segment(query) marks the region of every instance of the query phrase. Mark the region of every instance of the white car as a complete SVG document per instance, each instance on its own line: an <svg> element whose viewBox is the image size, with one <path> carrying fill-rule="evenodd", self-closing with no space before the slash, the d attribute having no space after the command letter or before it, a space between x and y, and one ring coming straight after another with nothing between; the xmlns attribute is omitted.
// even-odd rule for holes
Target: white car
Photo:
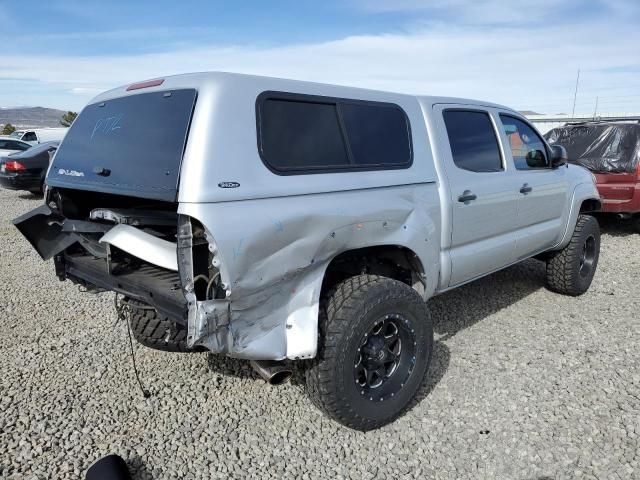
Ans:
<svg viewBox="0 0 640 480"><path fill-rule="evenodd" d="M26 150L32 146L28 143L9 136L0 136L0 156L4 156L8 155L12 153Z"/></svg>
<svg viewBox="0 0 640 480"><path fill-rule="evenodd" d="M62 141L68 130L68 128L64 127L62 128L49 128L33 129L17 130L11 134L11 137L33 145L49 141Z"/></svg>

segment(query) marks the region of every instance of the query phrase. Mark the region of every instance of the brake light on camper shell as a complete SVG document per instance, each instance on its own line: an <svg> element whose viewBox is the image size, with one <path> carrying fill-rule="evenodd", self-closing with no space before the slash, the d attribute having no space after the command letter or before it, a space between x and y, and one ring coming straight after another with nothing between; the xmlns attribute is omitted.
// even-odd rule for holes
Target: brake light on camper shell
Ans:
<svg viewBox="0 0 640 480"><path fill-rule="evenodd" d="M5 171L10 172L14 172L25 171L26 167L21 163L17 161L9 161L5 163Z"/></svg>
<svg viewBox="0 0 640 480"><path fill-rule="evenodd" d="M154 79L156 80L151 80L132 84L127 87L125 91L130 91L135 90L152 87L162 85L164 81L164 79Z"/></svg>

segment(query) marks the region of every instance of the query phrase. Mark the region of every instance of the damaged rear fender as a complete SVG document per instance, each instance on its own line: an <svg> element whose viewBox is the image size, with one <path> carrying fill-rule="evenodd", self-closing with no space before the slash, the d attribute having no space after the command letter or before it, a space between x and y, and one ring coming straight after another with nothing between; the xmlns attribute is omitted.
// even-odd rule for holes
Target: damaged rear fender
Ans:
<svg viewBox="0 0 640 480"><path fill-rule="evenodd" d="M317 350L319 300L326 270L331 261L342 252L373 246L402 246L415 253L426 276L420 291L427 299L435 290L439 268L439 210L435 183L385 189L384 199L376 190L335 193L307 196L304 202L289 197L206 204L181 203L178 210L182 218L193 218L203 225L216 253L226 289L224 298L198 302L187 290L185 294L189 303L189 334L191 345L203 345L213 351L241 358L267 360L314 358ZM192 270L189 266L188 235L185 231L185 243L178 245L179 268L188 270L182 286L192 284Z"/></svg>

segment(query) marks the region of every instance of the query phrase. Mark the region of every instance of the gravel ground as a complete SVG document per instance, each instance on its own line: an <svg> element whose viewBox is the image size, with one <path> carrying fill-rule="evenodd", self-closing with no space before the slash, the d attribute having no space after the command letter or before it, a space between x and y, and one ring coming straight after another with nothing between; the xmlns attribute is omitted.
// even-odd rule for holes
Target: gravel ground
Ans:
<svg viewBox="0 0 640 480"><path fill-rule="evenodd" d="M133 378L124 324L114 326L113 296L81 294L72 284L56 280L51 263L44 264L10 224L10 220L42 202L27 194L0 190L0 337L4 342L0 355L0 478L80 478L94 459L109 453L119 453L129 464L136 479L194 478L503 478L512 479L571 478L640 478L640 382L638 296L640 280L640 236L610 221L604 230L601 262L590 292L577 299L552 294L543 288L543 263L532 260L431 300L437 340L428 379L414 407L393 424L369 433L354 432L322 417L306 397L299 378L285 387L271 387L255 376L246 363L203 354L168 354L137 346L139 369L153 396L144 400Z"/></svg>

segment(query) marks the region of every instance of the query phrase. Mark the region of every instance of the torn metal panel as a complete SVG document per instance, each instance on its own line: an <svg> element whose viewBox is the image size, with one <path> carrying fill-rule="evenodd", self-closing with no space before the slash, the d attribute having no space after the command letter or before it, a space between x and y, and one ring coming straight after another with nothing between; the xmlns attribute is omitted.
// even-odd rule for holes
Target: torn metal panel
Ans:
<svg viewBox="0 0 640 480"><path fill-rule="evenodd" d="M312 195L299 202L289 197L208 204L180 204L179 214L197 219L206 228L208 240L215 236L216 257L225 270L226 299L195 302L190 308L195 320L190 325L193 342L235 357L279 360L285 358L310 358L316 354L319 299L325 270L334 257L346 251L370 246L391 245L406 247L416 254L425 271L438 271L439 245L431 240L439 238L439 214L436 184L422 184L384 189L384 195L377 189ZM211 324L202 312L211 307L219 316L219 308L228 306L227 325ZM438 279L426 278L416 282L425 298L433 293ZM205 317L207 327L203 328Z"/></svg>
<svg viewBox="0 0 640 480"><path fill-rule="evenodd" d="M210 351L218 353L228 353L228 346L234 343L228 339L229 333L230 301L225 299L211 299L199 300L195 291L195 280L193 260L193 247L194 243L193 226L189 217L184 215L179 215L178 219L177 252L177 258L183 291L188 306L187 319L188 332L186 344L190 347L197 345L205 346ZM209 250L212 254L212 264L217 268L220 263L216 256L217 250L215 242L208 233ZM221 280L223 287L227 287L225 275Z"/></svg>
<svg viewBox="0 0 640 480"><path fill-rule="evenodd" d="M31 244L43 260L49 260L69 246L76 242L78 238L74 235L63 231L63 226L65 221L64 217L53 211L46 205L41 206L15 219L13 223L16 227Z"/></svg>
<svg viewBox="0 0 640 480"><path fill-rule="evenodd" d="M137 257L148 262L166 269L174 271L178 271L176 248L176 244L162 239L145 232L137 228L123 224L119 224L109 230L106 234L101 237L100 242L112 245Z"/></svg>
<svg viewBox="0 0 640 480"><path fill-rule="evenodd" d="M157 210L111 208L94 208L90 213L89 218L92 220L102 220L112 222L118 224L127 224L135 227L148 226L175 226L176 222L176 212Z"/></svg>
<svg viewBox="0 0 640 480"><path fill-rule="evenodd" d="M187 325L188 329L187 344L190 348L194 346L196 338L200 338L196 332L202 332L202 327L197 324L197 300L194 288L194 277L192 259L192 255L193 235L191 222L188 217L180 215L178 218L177 243L177 261L179 266L178 270L179 272L184 295L188 306L188 312Z"/></svg>

